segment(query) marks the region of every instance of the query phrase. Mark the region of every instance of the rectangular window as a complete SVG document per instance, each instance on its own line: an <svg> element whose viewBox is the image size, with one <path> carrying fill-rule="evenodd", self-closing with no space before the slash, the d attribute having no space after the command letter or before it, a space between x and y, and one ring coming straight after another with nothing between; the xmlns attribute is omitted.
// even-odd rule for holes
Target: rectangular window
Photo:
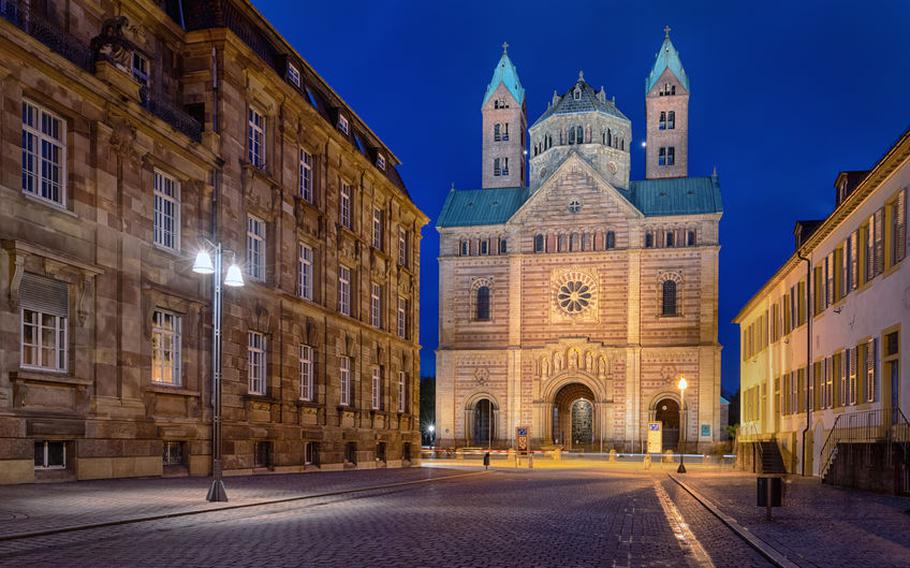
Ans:
<svg viewBox="0 0 910 568"><path fill-rule="evenodd" d="M502 175L501 172L501 165L500 158L495 158L493 162L493 174L494 176L498 176Z"/></svg>
<svg viewBox="0 0 910 568"><path fill-rule="evenodd" d="M666 157L667 149L664 147L659 148L658 161L658 166L667 166L667 155Z"/></svg>
<svg viewBox="0 0 910 568"><path fill-rule="evenodd" d="M255 394L262 395L266 394L266 339L264 334L257 332L250 331L248 334L248 390L250 394Z"/></svg>
<svg viewBox="0 0 910 568"><path fill-rule="evenodd" d="M398 413L405 413L407 408L407 374L403 371L399 371L398 376Z"/></svg>
<svg viewBox="0 0 910 568"><path fill-rule="evenodd" d="M68 340L67 335L68 305L68 288L65 282L45 278L29 273L24 273L20 285L21 338L20 343L21 352L20 367L60 372L67 371Z"/></svg>
<svg viewBox="0 0 910 568"><path fill-rule="evenodd" d="M398 300L397 315L397 335L403 339L407 339L408 335L409 303L409 299L399 296Z"/></svg>
<svg viewBox="0 0 910 568"><path fill-rule="evenodd" d="M505 176L509 175L509 158L504 156L501 160L502 167L501 171L501 175Z"/></svg>
<svg viewBox="0 0 910 568"><path fill-rule="evenodd" d="M460 255L463 256L469 256L470 252L470 246L468 241L467 240L463 240L461 241L460 242Z"/></svg>
<svg viewBox="0 0 910 568"><path fill-rule="evenodd" d="M858 378L857 373L857 368L859 363L858 358L858 349L854 347L848 350L848 372L849 370L847 389L848 389L847 398L850 405L855 405L857 401L857 382Z"/></svg>
<svg viewBox="0 0 910 568"><path fill-rule="evenodd" d="M907 212L906 189L901 189L888 206L888 214L887 216L889 224L887 254L888 268L893 267L903 260L906 255L906 238Z"/></svg>
<svg viewBox="0 0 910 568"><path fill-rule="evenodd" d="M253 216L248 216L247 229L247 258L246 269L249 276L258 281L265 281L266 236L266 226L265 221Z"/></svg>
<svg viewBox="0 0 910 568"><path fill-rule="evenodd" d="M266 126L265 117L252 106L248 110L248 160L251 165L261 169L265 167L266 159L265 133Z"/></svg>
<svg viewBox="0 0 910 568"><path fill-rule="evenodd" d="M409 266L409 252L410 248L409 244L410 240L410 236L408 230L403 227L399 227L398 234L398 264L405 267Z"/></svg>
<svg viewBox="0 0 910 568"><path fill-rule="evenodd" d="M163 447L162 463L164 467L171 466L181 466L186 465L186 458L184 442L176 441L165 441Z"/></svg>
<svg viewBox="0 0 910 568"><path fill-rule="evenodd" d="M381 409L381 367L375 367L372 369L371 382L371 407L373 410L377 410Z"/></svg>
<svg viewBox="0 0 910 568"><path fill-rule="evenodd" d="M377 208L373 208L372 221L372 247L378 250L383 250L383 227L384 215L382 210Z"/></svg>
<svg viewBox="0 0 910 568"><path fill-rule="evenodd" d="M341 357L339 361L340 398L340 404L343 406L351 406L351 359L348 357Z"/></svg>
<svg viewBox="0 0 910 568"><path fill-rule="evenodd" d="M313 300L313 284L314 280L313 259L313 249L302 243L298 243L298 273L297 292L299 297L308 300Z"/></svg>
<svg viewBox="0 0 910 568"><path fill-rule="evenodd" d="M182 319L179 315L163 310L154 310L153 315L152 340L152 382L178 387L181 383L181 367Z"/></svg>
<svg viewBox="0 0 910 568"><path fill-rule="evenodd" d="M348 119L344 116L339 114L337 125L338 129L345 134L349 134L349 124Z"/></svg>
<svg viewBox="0 0 910 568"><path fill-rule="evenodd" d="M371 286L371 301L370 305L371 321L371 325L376 328L381 328L382 324L382 286L374 283Z"/></svg>
<svg viewBox="0 0 910 568"><path fill-rule="evenodd" d="M34 445L34 468L43 470L46 469L66 469L66 451L65 442L61 441L36 441Z"/></svg>
<svg viewBox="0 0 910 568"><path fill-rule="evenodd" d="M340 221L343 226L349 229L352 229L352 187L346 183L342 183L340 192L339 209Z"/></svg>
<svg viewBox="0 0 910 568"><path fill-rule="evenodd" d="M481 239L479 243L479 247L480 255L481 255L485 256L489 254L489 243L488 239Z"/></svg>
<svg viewBox="0 0 910 568"><path fill-rule="evenodd" d="M305 150L300 149L299 154L299 189L300 197L309 203L314 203L313 165L313 158L311 154Z"/></svg>
<svg viewBox="0 0 910 568"><path fill-rule="evenodd" d="M858 247L859 233L858 231L854 231L848 239L848 261L849 269L848 276L849 280L848 285L848 293L854 290L858 287L859 279L859 251Z"/></svg>
<svg viewBox="0 0 910 568"><path fill-rule="evenodd" d="M872 233L873 243L873 259L874 257L873 275L878 276L884 271L884 209L880 208L873 216L874 221L874 225Z"/></svg>
<svg viewBox="0 0 910 568"><path fill-rule="evenodd" d="M879 340L876 338L867 342L864 349L865 357L865 365L864 369L865 375L865 402L874 402L876 399L876 395L878 388L878 348Z"/></svg>
<svg viewBox="0 0 910 568"><path fill-rule="evenodd" d="M154 243L159 246L176 252L180 250L180 184L172 177L155 169L153 179L153 233Z"/></svg>
<svg viewBox="0 0 910 568"><path fill-rule="evenodd" d="M825 260L825 304L826 308L835 302L835 266L834 251L828 254Z"/></svg>
<svg viewBox="0 0 910 568"><path fill-rule="evenodd" d="M666 165L671 166L675 165L675 147L667 147L667 156Z"/></svg>
<svg viewBox="0 0 910 568"><path fill-rule="evenodd" d="M509 141L509 123L504 123L503 126L502 137L502 141Z"/></svg>
<svg viewBox="0 0 910 568"><path fill-rule="evenodd" d="M150 81L150 71L149 61L142 55L137 52L133 52L132 57L132 76L134 80L144 87L149 87Z"/></svg>
<svg viewBox="0 0 910 568"><path fill-rule="evenodd" d="M300 387L300 399L306 401L314 401L314 377L313 354L312 347L301 344L299 347L299 365Z"/></svg>
<svg viewBox="0 0 910 568"><path fill-rule="evenodd" d="M383 154L379 153L376 158L376 165L378 169L385 171L386 167L386 162L385 158Z"/></svg>
<svg viewBox="0 0 910 568"><path fill-rule="evenodd" d="M347 267L343 265L339 265L338 288L338 309L341 314L349 316L351 315L351 297L350 293L351 277L351 270Z"/></svg>
<svg viewBox="0 0 910 568"><path fill-rule="evenodd" d="M838 388L837 395L837 400L834 406L846 406L847 400L847 389L850 360L850 353L849 349L835 355L835 359L834 370L836 374Z"/></svg>
<svg viewBox="0 0 910 568"><path fill-rule="evenodd" d="M61 118L47 110L29 101L22 102L22 191L26 193L60 206L66 206L66 168L66 124Z"/></svg>
<svg viewBox="0 0 910 568"><path fill-rule="evenodd" d="M301 77L299 69L292 63L288 62L287 65L287 78L290 83L299 88L301 85Z"/></svg>

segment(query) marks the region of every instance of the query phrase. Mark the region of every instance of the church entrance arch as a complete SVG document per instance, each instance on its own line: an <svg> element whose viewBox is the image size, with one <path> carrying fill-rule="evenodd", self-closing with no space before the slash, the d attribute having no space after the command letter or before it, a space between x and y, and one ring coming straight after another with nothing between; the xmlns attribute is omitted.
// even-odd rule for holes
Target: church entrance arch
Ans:
<svg viewBox="0 0 910 568"><path fill-rule="evenodd" d="M680 410L679 403L675 400L671 398L663 398L656 404L655 411L655 420L662 422L662 450L671 450L676 451L679 445L680 427Z"/></svg>
<svg viewBox="0 0 910 568"><path fill-rule="evenodd" d="M564 386L557 391L553 404L552 431L552 438L555 443L567 449L589 451L594 448L596 427L595 396L589 387L581 383L572 382Z"/></svg>
<svg viewBox="0 0 910 568"><path fill-rule="evenodd" d="M474 408L473 416L474 420L472 431L472 441L474 445L488 445L491 440L495 439L494 426L494 410L492 402L488 399L484 398L477 401Z"/></svg>

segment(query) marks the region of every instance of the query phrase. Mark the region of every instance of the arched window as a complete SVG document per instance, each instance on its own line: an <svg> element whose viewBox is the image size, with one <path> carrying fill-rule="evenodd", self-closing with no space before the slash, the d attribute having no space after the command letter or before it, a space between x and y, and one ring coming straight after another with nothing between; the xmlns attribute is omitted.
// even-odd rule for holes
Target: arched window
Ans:
<svg viewBox="0 0 910 568"><path fill-rule="evenodd" d="M499 254L506 254L508 250L507 239L505 238L500 238L499 245Z"/></svg>
<svg viewBox="0 0 910 568"><path fill-rule="evenodd" d="M620 144L620 149L624 151L625 150L624 139L621 139Z"/></svg>
<svg viewBox="0 0 910 568"><path fill-rule="evenodd" d="M537 234L534 238L534 253L540 253L544 252L545 244L545 238L543 234Z"/></svg>
<svg viewBox="0 0 910 568"><path fill-rule="evenodd" d="M574 252L579 251L579 233L572 233L570 237L570 250Z"/></svg>
<svg viewBox="0 0 910 568"><path fill-rule="evenodd" d="M687 246L696 246L696 233L694 230L690 230L687 234Z"/></svg>
<svg viewBox="0 0 910 568"><path fill-rule="evenodd" d="M574 128L570 127L569 129L568 136L568 144L573 145L571 144L575 144L576 138L576 133Z"/></svg>
<svg viewBox="0 0 910 568"><path fill-rule="evenodd" d="M653 237L653 233L649 232L645 234L645 248L652 248L654 245Z"/></svg>
<svg viewBox="0 0 910 568"><path fill-rule="evenodd" d="M659 130L666 130L667 128L667 114L665 111L661 111L659 117Z"/></svg>
<svg viewBox="0 0 910 568"><path fill-rule="evenodd" d="M494 141L501 141L501 125L500 123L496 123L495 125L494 123Z"/></svg>
<svg viewBox="0 0 910 568"><path fill-rule="evenodd" d="M676 86L674 85L673 84L670 88L670 93L671 95L675 95L676 93Z"/></svg>
<svg viewBox="0 0 910 568"><path fill-rule="evenodd" d="M677 315L677 283L673 280L665 280L662 284L662 307L661 312L663 316L673 316Z"/></svg>
<svg viewBox="0 0 910 568"><path fill-rule="evenodd" d="M476 306L475 319L478 321L490 321L490 288L487 286L480 286L476 292Z"/></svg>
<svg viewBox="0 0 910 568"><path fill-rule="evenodd" d="M583 144L585 140L583 127L579 125L580 126L576 126L576 137L579 144Z"/></svg>
<svg viewBox="0 0 910 568"><path fill-rule="evenodd" d="M470 252L470 248L469 243L467 240L462 240L460 243L460 255L463 256L468 256Z"/></svg>
<svg viewBox="0 0 910 568"><path fill-rule="evenodd" d="M567 249L567 240L568 240L566 235L563 234L558 236L558 243L557 248L558 252L565 252Z"/></svg>
<svg viewBox="0 0 910 568"><path fill-rule="evenodd" d="M607 132L606 145L611 147L613 143L612 138L612 134L611 129L608 129Z"/></svg>
<svg viewBox="0 0 910 568"><path fill-rule="evenodd" d="M615 248L615 233L612 231L608 231L606 235L606 248L609 249Z"/></svg>
<svg viewBox="0 0 910 568"><path fill-rule="evenodd" d="M669 130L675 129L675 111L669 111L667 119L667 129L671 129Z"/></svg>
<svg viewBox="0 0 910 568"><path fill-rule="evenodd" d="M675 233L672 231L667 231L665 239L666 247L671 248L675 246Z"/></svg>
<svg viewBox="0 0 910 568"><path fill-rule="evenodd" d="M591 234L586 232L581 233L581 251L588 251L592 249L591 244Z"/></svg>
<svg viewBox="0 0 910 568"><path fill-rule="evenodd" d="M573 96L574 100L580 100L581 96L581 90L578 88L577 87L574 91Z"/></svg>

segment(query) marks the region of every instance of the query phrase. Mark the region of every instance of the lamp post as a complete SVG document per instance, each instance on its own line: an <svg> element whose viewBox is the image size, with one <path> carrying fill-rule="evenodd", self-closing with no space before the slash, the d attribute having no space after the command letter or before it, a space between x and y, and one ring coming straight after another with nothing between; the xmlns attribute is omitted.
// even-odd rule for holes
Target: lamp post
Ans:
<svg viewBox="0 0 910 568"><path fill-rule="evenodd" d="M207 243L214 251L214 256L204 249L198 252L192 270L197 274L212 275L213 293L212 318L213 335L212 340L212 402L213 410L212 433L212 469L213 481L207 496L209 502L224 502L228 501L222 478L221 457L222 444L221 435L221 357L222 345L221 329L222 307L222 286L242 287L244 283L240 268L233 261L222 278L223 249L220 242L216 244Z"/></svg>
<svg viewBox="0 0 910 568"><path fill-rule="evenodd" d="M687 387L687 382L684 376L681 376L677 385L680 391L680 462L677 471L680 474L686 473L686 469L684 463L685 448L684 441L686 429L685 420L685 390Z"/></svg>
<svg viewBox="0 0 910 568"><path fill-rule="evenodd" d="M429 442L430 441L430 446L435 446L435 426L434 424L430 424L427 429L430 436Z"/></svg>

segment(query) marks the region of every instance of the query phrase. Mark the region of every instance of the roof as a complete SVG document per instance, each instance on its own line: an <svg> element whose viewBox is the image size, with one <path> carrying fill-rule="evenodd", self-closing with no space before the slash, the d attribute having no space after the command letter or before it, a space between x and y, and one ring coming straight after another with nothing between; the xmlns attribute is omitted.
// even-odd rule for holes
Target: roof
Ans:
<svg viewBox="0 0 910 568"><path fill-rule="evenodd" d="M509 220L514 213L526 201L530 194L529 188L521 187L506 188L467 190L457 190L453 189L449 192L437 222L437 227L470 226L502 224Z"/></svg>
<svg viewBox="0 0 910 568"><path fill-rule="evenodd" d="M687 75L684 69L678 52L669 37L669 33L667 30L667 34L659 51L656 56L655 62L647 79L645 93L650 92L666 69L670 69L687 91L689 90L689 83Z"/></svg>
<svg viewBox="0 0 910 568"><path fill-rule="evenodd" d="M628 192L632 203L646 216L661 216L718 213L723 212L719 181L716 176L696 177L632 180Z"/></svg>
<svg viewBox="0 0 910 568"><path fill-rule="evenodd" d="M484 95L482 105L486 104L500 84L504 84L515 99L520 104L524 103L525 91L521 84L518 74L517 69L510 59L507 52L507 44L504 44L503 54L494 70L493 75Z"/></svg>
<svg viewBox="0 0 910 568"><path fill-rule="evenodd" d="M549 105L547 110L535 121L535 125L553 115L562 114L572 114L594 112L598 112L628 120L626 116L618 109L613 101L607 99L602 89L598 92L588 83L583 79L583 74L579 73L579 80L571 87L553 104ZM580 97L575 100L574 93L576 88L580 89Z"/></svg>
<svg viewBox="0 0 910 568"><path fill-rule="evenodd" d="M722 209L718 179L713 176L648 180L633 180L629 190L618 190L621 195L646 216L660 216L721 213ZM527 188L516 187L495 189L453 190L448 194L437 222L438 228L504 224L509 220L531 195Z"/></svg>

